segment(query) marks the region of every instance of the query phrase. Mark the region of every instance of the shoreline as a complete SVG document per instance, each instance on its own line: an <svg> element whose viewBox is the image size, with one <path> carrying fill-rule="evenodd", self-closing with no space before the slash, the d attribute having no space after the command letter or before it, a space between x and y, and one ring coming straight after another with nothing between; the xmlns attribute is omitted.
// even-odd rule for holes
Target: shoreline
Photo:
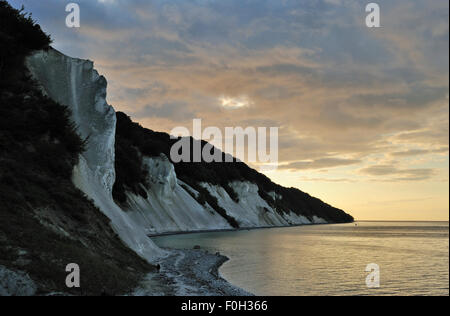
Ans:
<svg viewBox="0 0 450 316"><path fill-rule="evenodd" d="M327 225L348 224L352 223L312 223L310 224L296 224L285 226L281 225L277 226L269 226L247 227L241 227L236 229L232 228L228 229L207 229L203 230L185 231L163 232L152 234L147 234L148 237L151 238L180 235L195 234L203 233L226 232L231 232L246 231L264 229L285 228L294 227L318 225Z"/></svg>
<svg viewBox="0 0 450 316"><path fill-rule="evenodd" d="M252 296L254 295L232 284L223 278L219 273L219 269L229 258L218 253L212 254L203 250L182 250L165 248L170 253L167 257L159 259L157 263L161 266L160 271L148 274L141 282L140 286L131 293L132 296Z"/></svg>
<svg viewBox="0 0 450 316"><path fill-rule="evenodd" d="M162 248L170 254L156 262L161 267L159 272L149 273L142 281L139 287L133 291L131 295L136 296L253 296L255 295L245 290L234 285L220 275L219 270L222 265L230 259L226 256L219 253L212 254L205 250L201 249L184 249ZM236 229L214 229L190 231L166 232L154 234L146 234L150 238L154 238L168 236L183 235L203 233L247 231L253 230L277 228L283 228L315 225L348 224L346 223L312 223L310 224L298 224L286 226L275 226L243 227Z"/></svg>

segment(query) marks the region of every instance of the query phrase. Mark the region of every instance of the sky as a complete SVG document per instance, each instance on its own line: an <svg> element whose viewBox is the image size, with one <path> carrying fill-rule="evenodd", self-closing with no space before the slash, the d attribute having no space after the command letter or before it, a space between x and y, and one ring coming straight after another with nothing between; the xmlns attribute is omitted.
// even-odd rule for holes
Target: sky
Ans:
<svg viewBox="0 0 450 316"><path fill-rule="evenodd" d="M23 4L47 33L51 34L55 48L70 56L93 60L96 69L108 79L108 102L149 129L168 132L178 125L192 128L193 118L201 118L204 127L249 126L279 127L279 168L265 173L274 181L285 186L296 187L350 213L358 220L449 220L449 2L445 0L380 0L381 28L367 28L365 7L370 1L336 0L80 0L81 28L67 28L65 6L71 1L53 0L12 0L11 4L18 8Z"/></svg>

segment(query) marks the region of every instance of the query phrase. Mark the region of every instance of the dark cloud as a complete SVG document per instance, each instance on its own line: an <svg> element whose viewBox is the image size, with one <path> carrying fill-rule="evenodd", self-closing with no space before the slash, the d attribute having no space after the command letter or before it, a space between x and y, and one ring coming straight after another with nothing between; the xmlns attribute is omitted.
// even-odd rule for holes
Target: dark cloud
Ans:
<svg viewBox="0 0 450 316"><path fill-rule="evenodd" d="M420 168L400 169L393 165L375 165L360 169L360 173L372 176L381 177L383 181L416 181L429 179L435 175L435 170L430 168Z"/></svg>
<svg viewBox="0 0 450 316"><path fill-rule="evenodd" d="M361 163L361 160L350 159L332 158L323 158L310 161L304 161L292 162L288 164L278 166L281 169L297 170L316 169L330 168L334 167L345 166Z"/></svg>
<svg viewBox="0 0 450 316"><path fill-rule="evenodd" d="M332 178L320 177L322 178L317 177L313 178L309 177L302 177L301 176L300 181L315 182L335 182L352 183L357 182L356 180L347 178Z"/></svg>
<svg viewBox="0 0 450 316"><path fill-rule="evenodd" d="M394 152L390 153L391 156L396 157L407 157L421 155L447 153L449 150L448 146L443 148L433 149L412 149L404 151Z"/></svg>
<svg viewBox="0 0 450 316"><path fill-rule="evenodd" d="M170 103L165 103L158 106L151 106L147 105L141 110L130 114L134 118L139 119L143 117L153 117L171 119L171 120L184 122L192 119L196 117L195 113L189 109L186 103L182 102L168 102Z"/></svg>
<svg viewBox="0 0 450 316"><path fill-rule="evenodd" d="M424 109L437 101L445 99L448 94L448 86L443 86L437 87L422 85L411 85L408 89L408 91L392 93L384 93L374 94L356 95L353 97L356 104L372 107L388 107L395 111L400 108L408 110L415 109Z"/></svg>

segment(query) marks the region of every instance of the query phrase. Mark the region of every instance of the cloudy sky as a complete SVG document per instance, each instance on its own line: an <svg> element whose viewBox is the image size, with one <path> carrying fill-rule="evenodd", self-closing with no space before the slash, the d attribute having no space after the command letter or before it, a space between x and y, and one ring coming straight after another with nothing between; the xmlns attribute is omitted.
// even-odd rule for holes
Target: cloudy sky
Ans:
<svg viewBox="0 0 450 316"><path fill-rule="evenodd" d="M108 79L108 102L148 128L167 132L177 126L192 127L192 118L202 118L204 126L279 126L280 164L278 171L265 173L279 184L297 187L349 212L358 219L373 219L448 220L449 162L448 158L449 132L449 2L445 0L389 0L377 1L381 9L381 28L367 28L365 24L365 5L371 1L346 0L78 0L81 10L81 28L72 30L65 26L65 5L71 1L53 0L12 0L14 7L23 5L52 37L56 48L68 55L94 60L96 69Z"/></svg>

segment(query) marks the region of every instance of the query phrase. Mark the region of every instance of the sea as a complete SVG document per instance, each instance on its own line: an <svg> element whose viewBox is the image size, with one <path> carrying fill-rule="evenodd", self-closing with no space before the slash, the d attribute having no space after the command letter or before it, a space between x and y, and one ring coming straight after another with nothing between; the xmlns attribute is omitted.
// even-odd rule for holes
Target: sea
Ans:
<svg viewBox="0 0 450 316"><path fill-rule="evenodd" d="M161 247L188 249L198 246L213 253L218 252L230 258L219 270L222 277L231 283L256 295L267 296L359 296L382 295L405 296L449 296L449 222L397 222L361 221L350 224L309 225L293 227L185 234L163 236L151 238Z"/></svg>

